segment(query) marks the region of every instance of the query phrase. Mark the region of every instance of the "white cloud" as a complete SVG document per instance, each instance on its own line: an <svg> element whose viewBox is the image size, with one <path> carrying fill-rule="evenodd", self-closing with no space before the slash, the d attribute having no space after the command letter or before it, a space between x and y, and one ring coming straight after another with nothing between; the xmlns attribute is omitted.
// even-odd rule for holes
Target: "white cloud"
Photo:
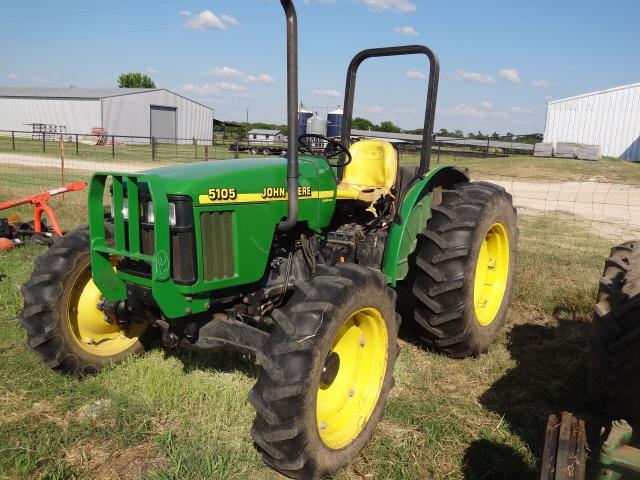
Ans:
<svg viewBox="0 0 640 480"><path fill-rule="evenodd" d="M403 26L405 27L400 27L394 28L394 31L401 34L408 36L412 36L414 37L419 36L419 34L413 27L409 26Z"/></svg>
<svg viewBox="0 0 640 480"><path fill-rule="evenodd" d="M495 78L490 75L483 74L475 72L470 72L462 69L457 71L454 77L457 80L462 81L466 81L478 83L484 83L486 84L495 83Z"/></svg>
<svg viewBox="0 0 640 480"><path fill-rule="evenodd" d="M330 97L340 97L343 95L337 90L332 89L328 89L326 90L315 90L312 92L314 95Z"/></svg>
<svg viewBox="0 0 640 480"><path fill-rule="evenodd" d="M467 118L471 118L481 120L491 118L507 119L511 117L511 113L503 111L493 111L494 105L488 101L483 101L477 105L479 106L461 103L449 108L444 108L440 110L440 113L446 116ZM511 112L516 113L513 109L515 107L512 107Z"/></svg>
<svg viewBox="0 0 640 480"><path fill-rule="evenodd" d="M523 82L520 78L519 73L516 69L511 68L508 68L500 70L499 75L502 78L512 83L517 84Z"/></svg>
<svg viewBox="0 0 640 480"><path fill-rule="evenodd" d="M548 87L552 84L551 83L550 81L539 79L541 80L532 80L531 83L533 86L538 87Z"/></svg>
<svg viewBox="0 0 640 480"><path fill-rule="evenodd" d="M414 70L410 71L407 71L405 75L406 75L406 77L410 79L414 79L418 80L427 79L427 77L426 73L421 70Z"/></svg>
<svg viewBox="0 0 640 480"><path fill-rule="evenodd" d="M209 75L227 78L234 78L243 82L256 83L272 83L275 81L273 77L265 73L262 73L258 75L250 75L231 67L224 66L220 67L215 67L205 74Z"/></svg>
<svg viewBox="0 0 640 480"><path fill-rule="evenodd" d="M471 105L461 103L450 108L445 108L440 112L447 116L451 116L471 118L481 119L486 117L486 113Z"/></svg>
<svg viewBox="0 0 640 480"><path fill-rule="evenodd" d="M239 21L234 17L226 14L222 14L220 17L223 22L229 25L239 25Z"/></svg>
<svg viewBox="0 0 640 480"><path fill-rule="evenodd" d="M410 13L418 10L415 4L408 0L362 0L364 4L370 7L374 11L381 12L387 10L391 10L397 13Z"/></svg>
<svg viewBox="0 0 640 480"><path fill-rule="evenodd" d="M156 69L152 67L146 67L146 69L145 69L147 73L156 74L160 72Z"/></svg>
<svg viewBox="0 0 640 480"><path fill-rule="evenodd" d="M198 30L203 30L212 29L223 30L227 28L226 24L217 16L209 10L205 10L190 18L184 25L186 28Z"/></svg>
<svg viewBox="0 0 640 480"><path fill-rule="evenodd" d="M251 83L274 83L275 79L272 76L265 73L263 73L256 76L252 75L248 75L245 80Z"/></svg>
<svg viewBox="0 0 640 480"><path fill-rule="evenodd" d="M238 70L234 68L226 66L220 67L215 67L206 74L215 76L231 78L244 78L244 74Z"/></svg>
<svg viewBox="0 0 640 480"><path fill-rule="evenodd" d="M378 105L371 105L363 107L363 110L368 113L382 113L384 112L384 108L382 106Z"/></svg>
<svg viewBox="0 0 640 480"><path fill-rule="evenodd" d="M513 113L520 114L525 114L532 113L531 110L527 110L516 106L512 106L509 110Z"/></svg>
<svg viewBox="0 0 640 480"><path fill-rule="evenodd" d="M14 73L11 73L7 75L7 78L10 80L16 80L20 79L20 76L18 74Z"/></svg>
<svg viewBox="0 0 640 480"><path fill-rule="evenodd" d="M214 83L209 83L197 85L195 84L186 84L181 87L183 91L195 93L201 95L207 95L220 93L225 91L240 92L247 90L244 86L226 82L216 82Z"/></svg>
<svg viewBox="0 0 640 480"><path fill-rule="evenodd" d="M410 107L409 108L403 107L396 107L395 110L398 113L405 114L409 114L414 115L418 113L416 108Z"/></svg>
<svg viewBox="0 0 640 480"><path fill-rule="evenodd" d="M189 11L185 10L179 13L184 16L191 18L183 24L186 28L198 30L205 30L209 29L226 30L228 25L239 25L238 21L235 17L225 14L223 14L219 17L210 10L205 10L194 16Z"/></svg>

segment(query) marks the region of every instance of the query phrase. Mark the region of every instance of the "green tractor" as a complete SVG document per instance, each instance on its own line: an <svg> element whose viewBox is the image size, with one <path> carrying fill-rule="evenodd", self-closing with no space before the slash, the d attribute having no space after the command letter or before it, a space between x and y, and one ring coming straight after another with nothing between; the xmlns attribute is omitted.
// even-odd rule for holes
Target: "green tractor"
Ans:
<svg viewBox="0 0 640 480"><path fill-rule="evenodd" d="M349 66L345 95L345 117L341 141L320 136L298 136L297 19L292 0L281 0L287 19L288 157L196 163L135 173L95 173L88 192L89 227L81 227L61 239L36 261L33 275L23 288L24 306L20 319L28 334L28 346L52 369L84 375L143 351L152 339L160 338L166 348L179 346L205 352L228 346L254 355L261 370L248 398L257 411L251 434L267 465L292 478L316 478L336 471L354 459L372 436L393 382L400 317L396 312L396 291L402 292L403 307L413 309L407 317L427 346L455 358L483 354L503 327L514 278L518 233L511 196L502 188L485 182L471 182L464 170L444 165L429 169L439 72L437 56L424 45L367 50L357 54ZM366 140L349 145L357 69L369 57L426 54L430 64L423 142L419 167L399 165L398 153L390 143Z"/></svg>

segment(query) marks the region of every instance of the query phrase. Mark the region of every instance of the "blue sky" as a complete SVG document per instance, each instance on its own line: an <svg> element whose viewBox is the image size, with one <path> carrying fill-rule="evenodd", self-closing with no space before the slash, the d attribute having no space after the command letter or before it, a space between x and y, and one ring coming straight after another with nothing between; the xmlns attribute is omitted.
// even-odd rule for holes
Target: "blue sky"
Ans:
<svg viewBox="0 0 640 480"><path fill-rule="evenodd" d="M423 0L297 0L300 29L300 99L321 112L342 103L346 66L356 52L365 48L414 43L428 44L440 57L441 73L436 128L524 133L543 131L547 100L640 81L640 29L640 1L553 0L523 1L509 0L462 0L454 2ZM4 2L0 35L0 85L63 86L100 87L115 86L117 75L127 71L144 71L159 85L213 106L219 119L243 120L249 107L251 121L285 122L285 92L284 20L278 0L118 0L100 3L65 0L58 2L34 0L27 2ZM405 128L420 128L424 109L427 65L422 57L370 61L361 67L355 112L374 121L391 120Z"/></svg>

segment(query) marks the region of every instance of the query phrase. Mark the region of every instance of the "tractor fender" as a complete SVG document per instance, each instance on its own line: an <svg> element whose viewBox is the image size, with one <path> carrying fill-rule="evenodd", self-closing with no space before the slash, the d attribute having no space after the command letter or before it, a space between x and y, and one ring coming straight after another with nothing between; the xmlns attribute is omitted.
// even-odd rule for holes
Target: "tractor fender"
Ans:
<svg viewBox="0 0 640 480"><path fill-rule="evenodd" d="M421 178L417 177L411 182L403 195L398 213L389 231L382 264L382 271L385 275L389 284L396 286L397 282L405 278L409 271L409 258L416 248L419 234L425 228L428 221L431 217L431 207L433 203L433 197L432 193L437 187L450 188L457 184L471 181L466 169L446 165L442 165L431 170Z"/></svg>

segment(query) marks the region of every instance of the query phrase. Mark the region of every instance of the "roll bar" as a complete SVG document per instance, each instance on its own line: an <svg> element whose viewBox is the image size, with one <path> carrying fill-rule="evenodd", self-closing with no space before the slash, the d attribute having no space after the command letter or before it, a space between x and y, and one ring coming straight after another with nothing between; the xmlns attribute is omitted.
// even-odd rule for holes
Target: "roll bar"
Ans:
<svg viewBox="0 0 640 480"><path fill-rule="evenodd" d="M370 58L422 54L428 57L430 65L425 116L419 173L422 177L428 170L430 165L430 158L433 139L433 132L439 77L439 60L435 53L427 47L422 45L402 46L371 49L365 50L357 54L350 63L347 74L344 105L344 116L342 130L342 144L350 145L351 130L357 73L358 69L362 62Z"/></svg>
<svg viewBox="0 0 640 480"><path fill-rule="evenodd" d="M298 146L299 129L298 118L298 48L297 15L292 0L280 0L286 16L287 28L287 86L288 138L287 182L288 196L288 209L287 218L279 224L278 229L283 232L289 231L296 226L298 218L298 193L299 179Z"/></svg>

